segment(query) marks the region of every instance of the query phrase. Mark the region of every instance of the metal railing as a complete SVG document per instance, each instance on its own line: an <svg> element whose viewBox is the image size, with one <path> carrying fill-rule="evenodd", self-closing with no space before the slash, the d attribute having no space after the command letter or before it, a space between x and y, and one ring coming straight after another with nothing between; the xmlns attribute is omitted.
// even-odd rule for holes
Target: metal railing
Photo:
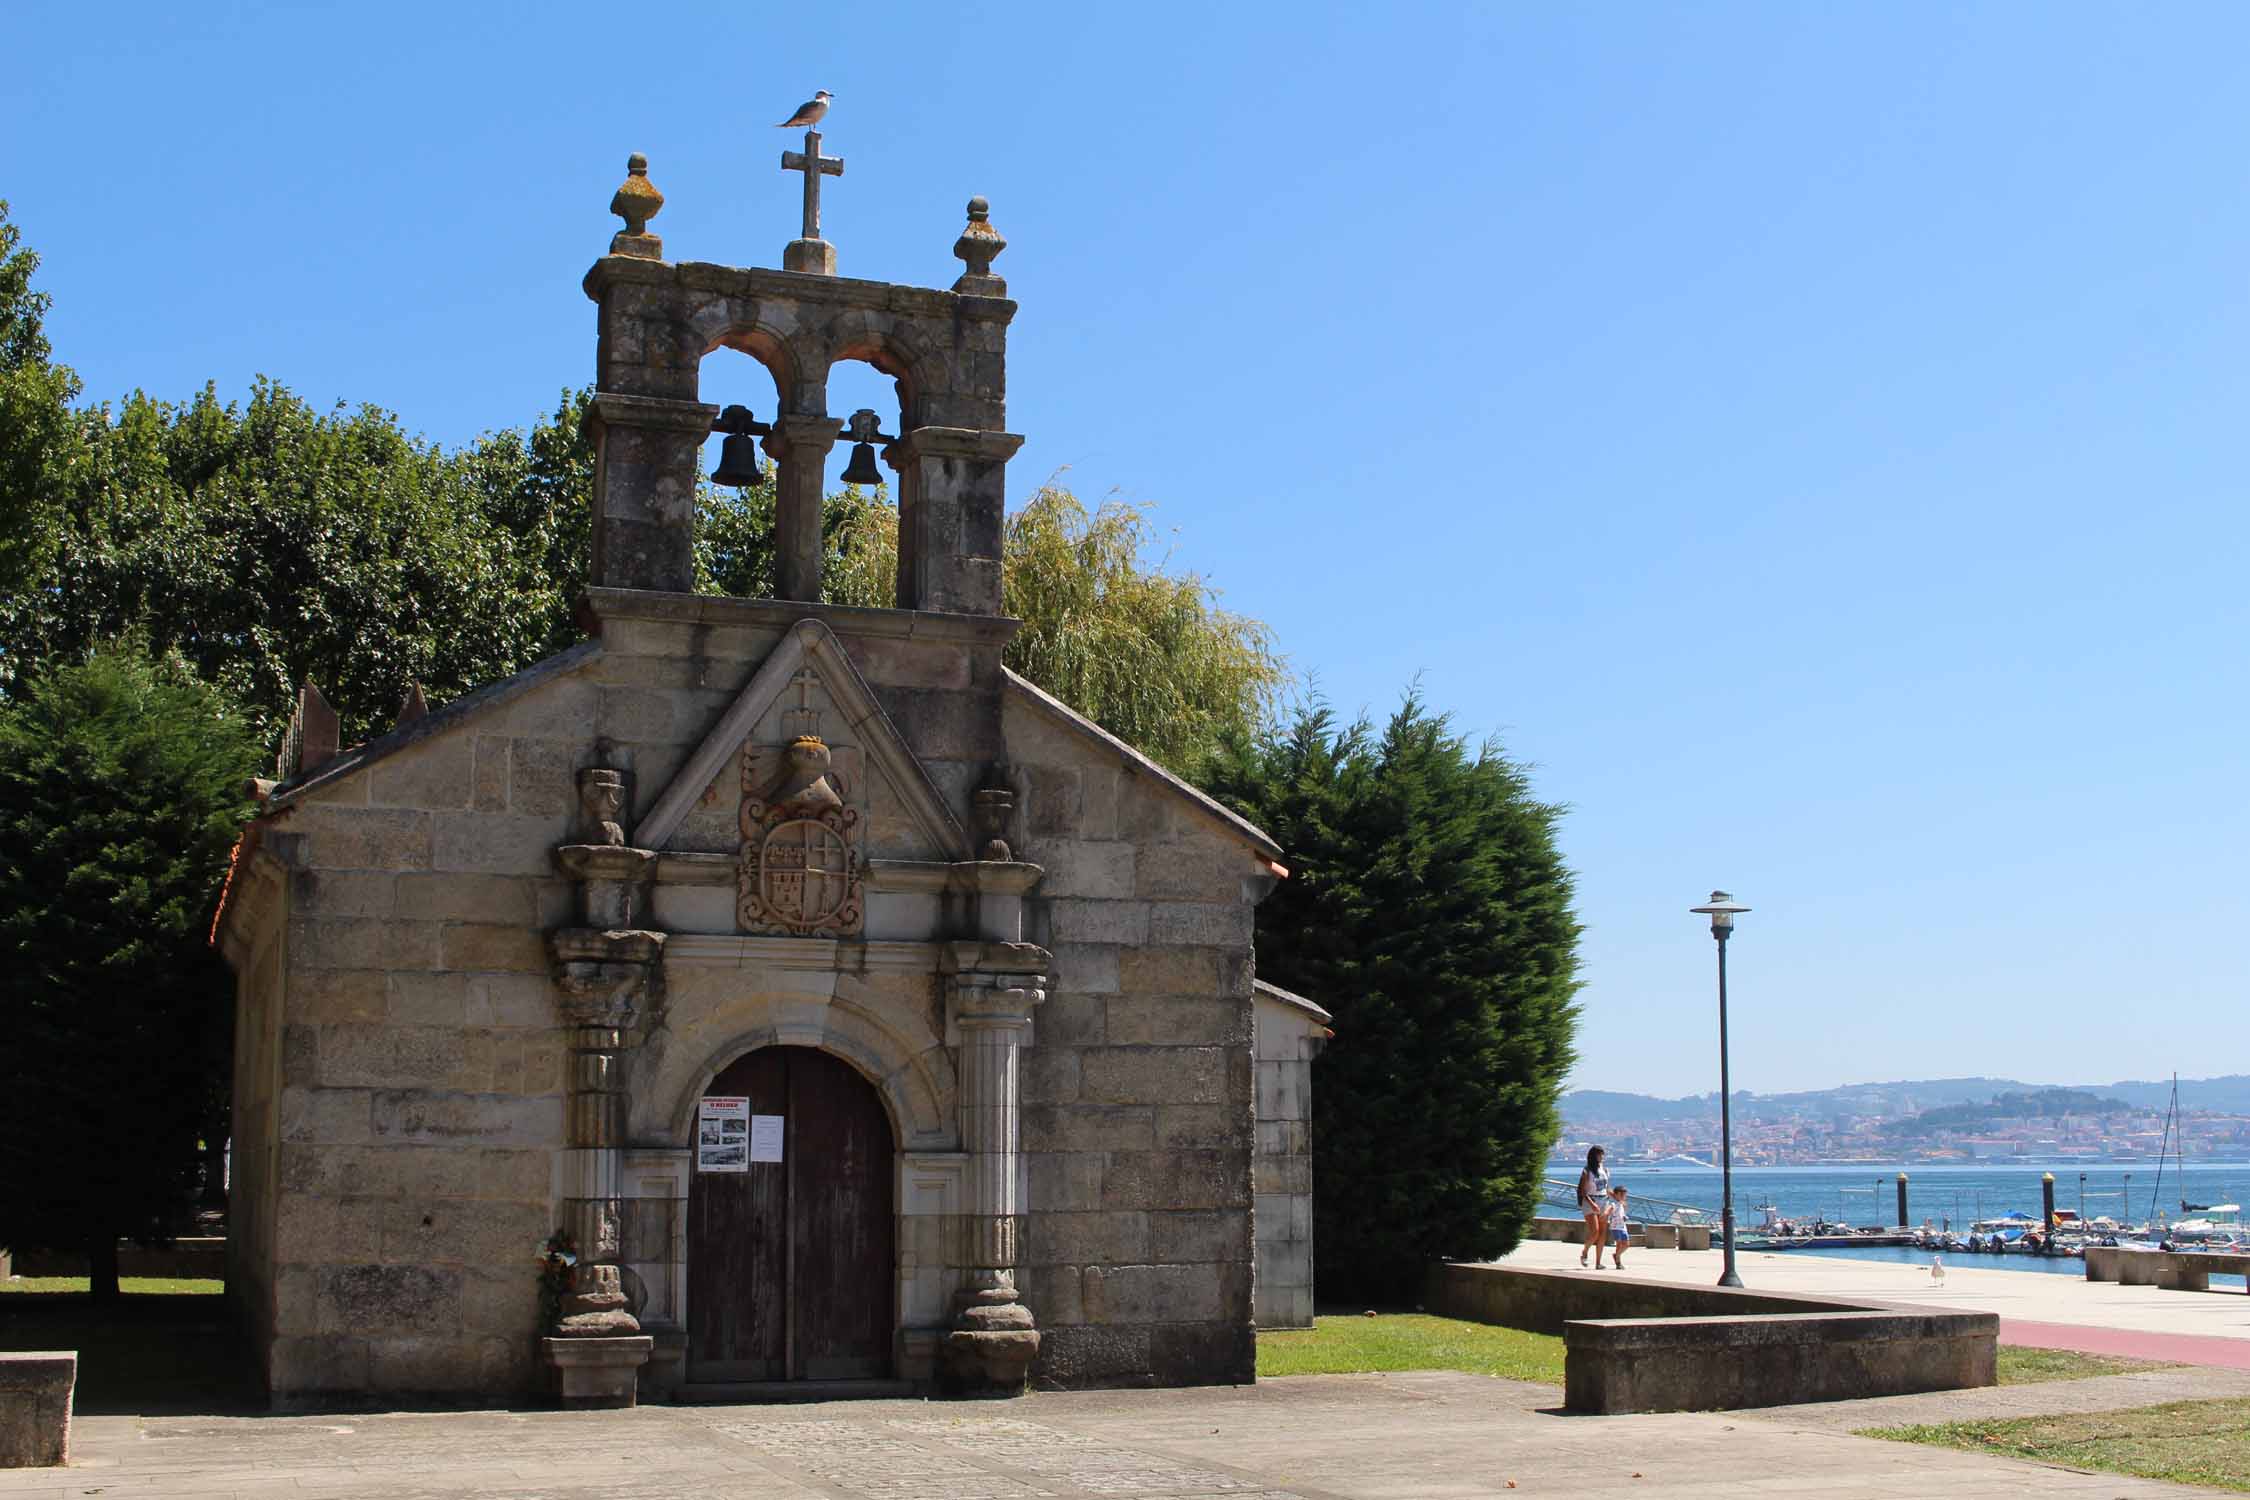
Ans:
<svg viewBox="0 0 2250 1500"><path fill-rule="evenodd" d="M1629 1202L1629 1215L1636 1222L1648 1222L1646 1210L1652 1208L1663 1211L1661 1217L1669 1221L1700 1224L1716 1222L1716 1215L1713 1210L1634 1193ZM1577 1212L1577 1181L1543 1178L1541 1196L1544 1203L1568 1209L1574 1217Z"/></svg>

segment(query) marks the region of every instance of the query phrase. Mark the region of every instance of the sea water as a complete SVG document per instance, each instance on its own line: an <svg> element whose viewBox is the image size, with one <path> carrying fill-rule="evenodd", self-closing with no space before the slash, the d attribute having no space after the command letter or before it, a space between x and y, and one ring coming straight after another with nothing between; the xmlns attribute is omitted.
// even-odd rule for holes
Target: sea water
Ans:
<svg viewBox="0 0 2250 1500"><path fill-rule="evenodd" d="M2191 1216L2179 1204L2243 1203L2250 1194L2250 1163L2192 1163L2184 1170L2167 1162L2160 1181L2153 1161L2130 1165L2014 1164L1737 1168L1733 1174L1736 1223L1746 1235L1755 1232L1763 1216L1758 1205L1771 1203L1786 1219L1894 1227L1897 1173L1908 1173L1908 1210L1913 1226L1948 1227L1965 1236L1975 1221L2018 1212L2037 1219L2042 1211L2042 1173L2054 1173L2056 1208L2142 1224L2158 1209L2173 1220ZM1672 1204L1705 1209L1716 1223L1721 1201L1721 1173L1672 1163L1656 1168L1621 1162L1612 1168L1612 1183L1629 1188L1636 1220L1664 1221ZM1952 1266L2084 1277L2084 1264L2079 1258L1959 1253L1947 1257ZM1869 1247L1779 1252L1928 1266L1932 1252L1909 1247ZM2241 1276L2214 1275L2213 1286L2243 1286Z"/></svg>
<svg viewBox="0 0 2250 1500"><path fill-rule="evenodd" d="M2179 1203L2243 1203L2250 1198L2250 1163L2190 1163L2185 1170L2166 1163L2160 1184L2154 1162L2126 1166L2066 1164L1876 1165L1841 1167L1738 1167L1733 1173L1735 1217L1746 1233L1755 1230L1762 1216L1757 1205L1772 1203L1784 1218L1891 1227L1896 1223L1896 1175L1907 1172L1910 1220L1967 1233L1973 1221L2016 1213L2039 1218L2043 1172L2054 1173L2056 1208L2137 1223L2148 1221L2155 1207L2174 1220L2187 1216ZM1721 1172L1669 1163L1657 1168L1619 1161L1611 1164L1612 1183L1630 1188L1635 1218L1664 1219L1672 1203L1705 1209L1716 1219L1721 1197ZM1549 1168L1549 1176L1574 1181L1574 1170Z"/></svg>

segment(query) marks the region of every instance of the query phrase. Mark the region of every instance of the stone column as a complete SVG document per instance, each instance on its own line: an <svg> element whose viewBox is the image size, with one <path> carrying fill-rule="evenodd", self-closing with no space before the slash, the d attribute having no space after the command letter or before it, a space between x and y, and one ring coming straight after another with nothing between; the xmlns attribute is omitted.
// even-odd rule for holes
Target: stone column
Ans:
<svg viewBox="0 0 2250 1500"><path fill-rule="evenodd" d="M955 1295L955 1321L943 1344L941 1373L948 1388L960 1393L1021 1391L1040 1343L1031 1313L1021 1305L1014 1279L1023 1209L1020 1192L1020 1053L1032 1039L1033 1013L1043 998L1049 955L1032 944L964 941L949 946L948 1040L958 1051L958 1125L968 1164L964 1210L966 1283Z"/></svg>
<svg viewBox="0 0 2250 1500"><path fill-rule="evenodd" d="M593 507L590 582L596 586L680 592L693 591L694 500L701 451L719 408L693 401L603 392L593 398L588 419L593 426L597 453Z"/></svg>
<svg viewBox="0 0 2250 1500"><path fill-rule="evenodd" d="M587 842L557 848L557 866L578 881L581 925L549 934L560 1017L568 1053L565 1169L560 1228L576 1247L577 1261L553 1331L542 1342L542 1353L559 1374L563 1405L574 1407L634 1406L638 1372L653 1348L630 1310L617 1263L622 1247L622 1154L625 1108L621 1060L637 1015L656 991L666 933L634 928L657 855L626 845L622 821L630 795L624 772L595 767L579 774Z"/></svg>
<svg viewBox="0 0 2250 1500"><path fill-rule="evenodd" d="M576 1245L581 1266L616 1263L621 1249L623 1124L626 1106L619 1063L642 996L659 961L665 935L653 932L589 931L580 929L553 934L565 1043L568 1053L565 1194L562 1204L563 1230Z"/></svg>
<svg viewBox="0 0 2250 1500"><path fill-rule="evenodd" d="M665 935L652 931L565 929L550 935L569 1063L562 1232L575 1244L578 1258L554 1328L542 1342L542 1354L557 1373L565 1407L628 1407L636 1404L638 1372L654 1348L630 1310L617 1263L621 1247L624 1096L618 1067L631 1027L656 977ZM648 851L614 850L621 854L652 854Z"/></svg>
<svg viewBox="0 0 2250 1500"><path fill-rule="evenodd" d="M840 420L824 416L784 415L777 418L764 446L776 462L776 566L775 595L778 599L817 602L821 594L822 520L826 460L844 426Z"/></svg>
<svg viewBox="0 0 2250 1500"><path fill-rule="evenodd" d="M1004 518L1006 464L1024 441L1019 434L927 425L908 431L887 453L900 475L900 607L987 616L1002 613L1001 541Z"/></svg>

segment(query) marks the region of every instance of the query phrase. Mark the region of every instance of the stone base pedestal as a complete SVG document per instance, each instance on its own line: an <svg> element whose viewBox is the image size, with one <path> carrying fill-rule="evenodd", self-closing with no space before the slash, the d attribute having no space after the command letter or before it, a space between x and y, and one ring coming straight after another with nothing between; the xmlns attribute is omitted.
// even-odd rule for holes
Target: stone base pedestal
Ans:
<svg viewBox="0 0 2250 1500"><path fill-rule="evenodd" d="M954 1328L944 1335L939 1351L939 1377L942 1390L951 1395L1019 1395L1025 1390L1030 1367L1038 1353L1040 1338L1031 1313L1021 1305L1013 1288L959 1293Z"/></svg>
<svg viewBox="0 0 2250 1500"><path fill-rule="evenodd" d="M836 275L836 251L831 243L817 239L796 239L784 246L783 270L830 276Z"/></svg>
<svg viewBox="0 0 2250 1500"><path fill-rule="evenodd" d="M557 1337L569 1339L612 1338L640 1334L641 1326L629 1310L629 1301L622 1289L620 1268L613 1264L590 1264L582 1262L573 1269L572 1290L560 1300L561 1317L555 1331Z"/></svg>
<svg viewBox="0 0 2250 1500"><path fill-rule="evenodd" d="M648 1335L622 1337L542 1338L541 1356L557 1375L561 1405L566 1409L630 1408L636 1405L639 1371L651 1356L654 1340Z"/></svg>
<svg viewBox="0 0 2250 1500"><path fill-rule="evenodd" d="M61 1466L68 1462L70 1420L77 1367L76 1352L0 1353L0 1468Z"/></svg>

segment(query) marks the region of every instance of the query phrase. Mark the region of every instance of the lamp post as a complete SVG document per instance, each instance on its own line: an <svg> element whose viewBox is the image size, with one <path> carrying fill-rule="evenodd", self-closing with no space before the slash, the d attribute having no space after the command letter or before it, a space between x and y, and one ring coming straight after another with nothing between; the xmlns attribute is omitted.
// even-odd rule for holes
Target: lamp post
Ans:
<svg viewBox="0 0 2250 1500"><path fill-rule="evenodd" d="M1722 1226L1724 1237L1724 1266L1718 1286L1738 1289L1743 1285L1736 1271L1736 1239L1731 1187L1731 1091L1728 1059L1726 954L1735 916L1751 909L1738 903L1725 891L1713 890L1708 904L1692 908L1693 913L1708 915L1717 947L1718 975L1722 1132Z"/></svg>

